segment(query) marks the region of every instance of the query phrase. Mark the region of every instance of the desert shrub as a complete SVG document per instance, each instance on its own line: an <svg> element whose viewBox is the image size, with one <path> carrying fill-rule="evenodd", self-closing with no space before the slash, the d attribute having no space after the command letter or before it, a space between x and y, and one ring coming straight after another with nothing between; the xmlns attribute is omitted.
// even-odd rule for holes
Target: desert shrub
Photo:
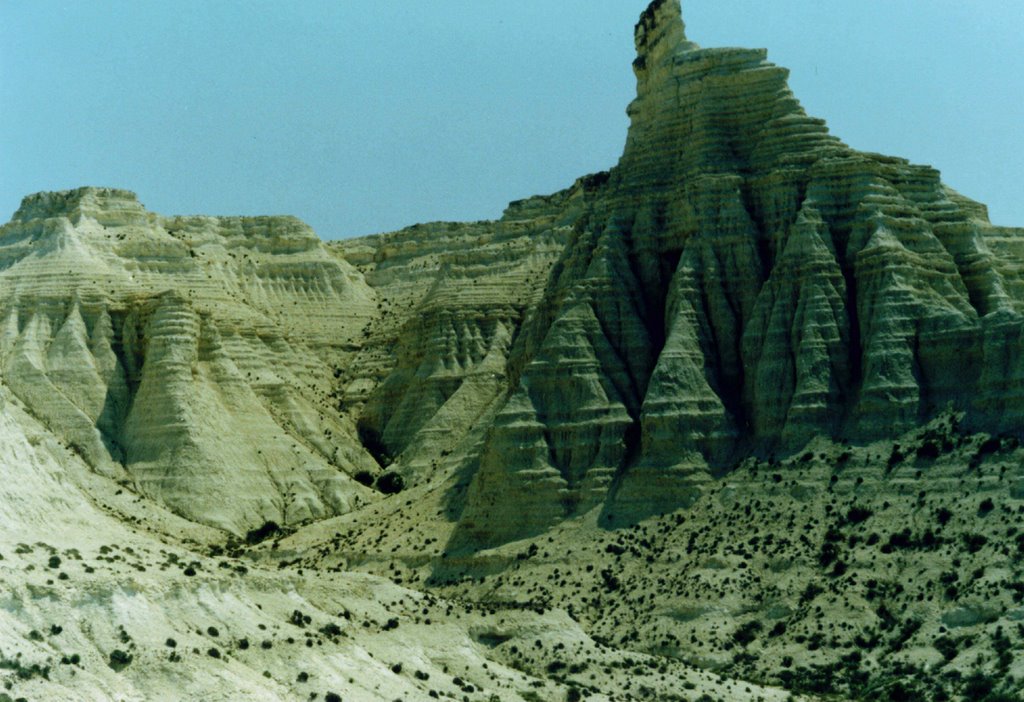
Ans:
<svg viewBox="0 0 1024 702"><path fill-rule="evenodd" d="M374 479L372 473L366 470L361 470L354 474L353 478L358 482L363 485L369 487L373 485Z"/></svg>
<svg viewBox="0 0 1024 702"><path fill-rule="evenodd" d="M955 640L948 636L940 636L933 641L933 646L943 657L947 662L952 660L958 655L958 645Z"/></svg>
<svg viewBox="0 0 1024 702"><path fill-rule="evenodd" d="M897 465L903 462L905 457L898 445L894 445L887 462L887 468L891 470L893 468Z"/></svg>
<svg viewBox="0 0 1024 702"><path fill-rule="evenodd" d="M29 680L35 677L41 677L48 680L50 671L50 665L43 666L37 663L29 664L25 664L18 658L12 659L4 658L0 658L0 670L9 670L13 671L19 680ZM10 690L10 684L6 685Z"/></svg>
<svg viewBox="0 0 1024 702"><path fill-rule="evenodd" d="M822 588L813 583L808 583L801 595L800 600L800 605L806 604L814 600L815 597L823 592Z"/></svg>
<svg viewBox="0 0 1024 702"><path fill-rule="evenodd" d="M128 666L133 661L133 655L119 649L114 649L109 655L108 666L116 672L119 672Z"/></svg>
<svg viewBox="0 0 1024 702"><path fill-rule="evenodd" d="M858 505L854 505L847 511L846 519L849 524L859 524L865 521L873 515L873 511L865 507Z"/></svg>
<svg viewBox="0 0 1024 702"><path fill-rule="evenodd" d="M248 544L253 545L257 544L281 532L280 526L275 521L266 521L264 524L257 528L250 530L246 533L246 540Z"/></svg>
<svg viewBox="0 0 1024 702"><path fill-rule="evenodd" d="M292 613L289 619L290 623L298 627L302 628L311 622L311 617L296 609Z"/></svg>
<svg viewBox="0 0 1024 702"><path fill-rule="evenodd" d="M751 621L740 626L732 635L732 639L738 644L742 646L746 646L753 642L763 627L759 621Z"/></svg>
<svg viewBox="0 0 1024 702"><path fill-rule="evenodd" d="M398 473L394 471L387 471L378 477L376 483L377 489L384 494L396 494L402 491L405 487L405 482L403 477Z"/></svg>
<svg viewBox="0 0 1024 702"><path fill-rule="evenodd" d="M832 542L825 542L822 546L819 556L819 564L824 568L836 561L840 553L838 545Z"/></svg>
<svg viewBox="0 0 1024 702"><path fill-rule="evenodd" d="M319 629L320 632L325 635L334 637L342 635L342 630L337 624L333 623L328 623Z"/></svg>
<svg viewBox="0 0 1024 702"><path fill-rule="evenodd" d="M600 573L603 579L606 591L611 592L619 590L621 586L619 579L612 573L610 569L603 569Z"/></svg>
<svg viewBox="0 0 1024 702"><path fill-rule="evenodd" d="M988 539L983 535L971 533L966 533L962 535L965 547L969 553L977 553L987 543Z"/></svg>

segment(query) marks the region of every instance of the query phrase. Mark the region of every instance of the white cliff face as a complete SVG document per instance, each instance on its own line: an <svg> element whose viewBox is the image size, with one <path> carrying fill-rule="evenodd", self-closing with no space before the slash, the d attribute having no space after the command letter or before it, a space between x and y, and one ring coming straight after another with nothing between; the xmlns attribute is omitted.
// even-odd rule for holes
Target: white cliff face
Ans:
<svg viewBox="0 0 1024 702"><path fill-rule="evenodd" d="M0 229L0 303L4 325L0 362L6 387L100 472L124 480L186 517L240 534L267 521L292 523L347 511L366 499L366 490L349 476L376 465L354 440L346 443L330 437L354 437L354 428L336 415L328 398L334 367L374 309L374 294L350 265L329 255L310 229L294 218L165 218L147 212L129 192L96 187L61 193L45 193L27 198L11 222Z"/></svg>
<svg viewBox="0 0 1024 702"><path fill-rule="evenodd" d="M1019 570L1024 487L1018 438L1024 422L1024 231L991 226L984 207L944 187L935 169L849 148L803 110L764 50L701 48L686 38L678 0L655 0L635 26L637 87L624 154L611 171L583 177L562 192L512 203L498 222L420 224L397 232L327 244L292 217L167 217L148 212L129 191L93 187L28 196L0 235L0 575L10 587L0 607L0 677L35 698L145 699L171 695L303 699L337 690L345 700L450 697L477 699L782 699L785 693L727 677L813 690L827 673L835 695L884 688L912 664L921 690L959 691L988 644L1021 620ZM1002 658L999 675L1024 675L1021 662ZM952 653L936 638L960 628ZM870 676L849 667L855 646ZM115 648L135 657L137 666L109 658ZM949 663L961 677L930 675ZM949 562L973 577L950 579ZM59 662L79 650L84 664Z"/></svg>
<svg viewBox="0 0 1024 702"><path fill-rule="evenodd" d="M864 441L904 432L950 407L966 412L966 424L993 432L1019 428L1024 422L1019 387L1021 309L1019 255L1010 232L990 225L982 207L948 190L934 169L879 155L855 152L830 134L822 121L806 115L786 85L787 71L768 62L764 50L700 48L685 37L677 0L652 4L636 28L638 97L630 106L631 127L622 159L601 181L550 279L533 324L525 327L510 355L522 370L488 437L464 522L468 542L496 543L540 531L601 501L618 516L651 514L689 503L712 472L726 471L746 456L792 455L814 437Z"/></svg>
<svg viewBox="0 0 1024 702"><path fill-rule="evenodd" d="M0 233L0 365L5 385L99 472L125 481L183 515L239 534L268 521L293 524L345 513L377 495L362 485L389 468L413 484L447 479L455 470L471 480L466 496L459 496L460 538L469 549L534 533L595 507L635 517L689 504L711 478L748 456L790 456L816 436L863 442L909 430L948 408L965 413L965 425L994 432L1017 428L1022 423L1020 338L1024 300L1019 232L990 226L983 208L943 186L935 169L848 148L802 109L786 85L787 71L768 62L764 50L701 48L686 38L677 0L654 2L635 27L637 91L624 155L612 171L583 178L563 192L514 203L499 222L418 225L398 232L325 246L296 218L163 217L146 211L130 192L99 188L31 195Z"/></svg>

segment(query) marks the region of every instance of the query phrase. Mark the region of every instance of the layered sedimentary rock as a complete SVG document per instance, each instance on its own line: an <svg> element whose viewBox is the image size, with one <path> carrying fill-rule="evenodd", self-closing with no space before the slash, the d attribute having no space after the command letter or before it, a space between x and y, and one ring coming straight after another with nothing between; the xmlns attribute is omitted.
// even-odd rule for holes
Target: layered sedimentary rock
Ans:
<svg viewBox="0 0 1024 702"><path fill-rule="evenodd" d="M384 464L397 460L408 477L427 477L472 431L488 426L495 401L503 399L509 385L508 354L526 314L538 303L550 270L571 234L571 223L586 197L581 183L564 192L514 203L500 222L438 223L417 226L388 234L333 243L336 253L362 270L380 302L378 317L364 330L365 343L353 363L342 371L341 407L356 416L362 439Z"/></svg>
<svg viewBox="0 0 1024 702"><path fill-rule="evenodd" d="M334 366L373 311L374 295L351 266L329 255L310 229L294 218L160 217L146 211L131 192L99 188L28 196L10 223L0 229L0 305L3 321L0 351L3 384L99 472L124 480L187 517L237 532L271 521L286 523L338 514L365 499L365 491L349 475L376 465L354 438L354 428L336 416L328 399Z"/></svg>
<svg viewBox="0 0 1024 702"><path fill-rule="evenodd" d="M300 522L342 512L377 495L359 484L389 468L413 485L460 476L449 505L462 520L453 545L474 549L538 532L567 517L599 508L610 524L689 504L717 477L748 456L786 458L815 437L861 442L909 430L948 408L964 413L964 425L994 433L1022 427L1024 256L1021 231L992 227L982 206L944 187L936 169L849 148L803 110L787 86L787 71L767 61L765 50L701 48L686 38L677 0L653 2L635 27L637 87L624 154L611 171L584 177L562 192L513 203L499 222L437 223L325 246L294 218L163 217L147 212L129 192L94 188L31 196L0 233L0 366L5 386L101 472L126 480L182 514L238 532L269 521Z"/></svg>
<svg viewBox="0 0 1024 702"><path fill-rule="evenodd" d="M375 699L791 698L748 681L784 685L794 693L945 699L1015 694L1024 675L1021 583L1024 402L1024 230L992 227L982 206L944 187L935 169L848 148L801 108L763 50L702 49L686 39L677 0L656 0L636 27L638 93L624 155L611 171L581 178L562 192L512 203L498 222L424 224L382 235L325 245L291 217L164 217L146 211L129 191L94 188L30 196L0 233L0 576L0 678L12 698L250 697Z"/></svg>
<svg viewBox="0 0 1024 702"><path fill-rule="evenodd" d="M653 2L636 28L638 98L629 106L630 130L622 160L601 181L554 271L536 316L511 350L512 364L522 369L489 433L463 525L468 543L494 543L535 532L602 500L610 513L636 516L684 504L698 493L703 481L749 454L790 454L815 436L862 441L903 431L950 407L967 412L967 424L998 432L1022 427L1020 255L1017 233L989 225L984 208L944 187L936 170L895 158L857 152L830 135L823 121L807 116L787 86L787 71L768 62L764 50L701 48L686 39L677 0Z"/></svg>

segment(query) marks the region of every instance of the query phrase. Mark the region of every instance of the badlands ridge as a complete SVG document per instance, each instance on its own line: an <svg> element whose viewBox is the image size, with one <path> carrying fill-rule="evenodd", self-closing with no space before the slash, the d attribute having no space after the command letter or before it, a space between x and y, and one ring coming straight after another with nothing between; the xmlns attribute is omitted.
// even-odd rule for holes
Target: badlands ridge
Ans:
<svg viewBox="0 0 1024 702"><path fill-rule="evenodd" d="M624 154L612 170L582 177L562 192L512 203L498 222L420 224L397 232L325 244L293 217L165 217L148 212L129 191L93 187L29 196L0 232L0 422L2 426L0 663L1 699L768 700L798 696L880 700L1013 699L1024 680L1024 477L1018 440L1024 422L1024 230L992 226L983 206L944 186L936 169L849 148L804 112L764 50L700 48L685 37L678 0L655 0L635 26L637 92Z"/></svg>

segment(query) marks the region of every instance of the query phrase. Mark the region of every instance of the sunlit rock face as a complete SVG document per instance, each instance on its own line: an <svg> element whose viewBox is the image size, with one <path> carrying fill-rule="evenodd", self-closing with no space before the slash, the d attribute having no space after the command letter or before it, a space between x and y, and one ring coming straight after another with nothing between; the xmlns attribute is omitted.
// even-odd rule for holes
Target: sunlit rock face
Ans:
<svg viewBox="0 0 1024 702"><path fill-rule="evenodd" d="M534 316L510 351L515 366L521 369L486 439L464 524L471 543L494 543L539 530L582 509L604 502L611 518L641 515L687 503L710 473L727 469L747 454L782 455L798 450L814 436L861 441L905 431L950 406L967 412L967 423L996 432L1022 426L1020 233L991 226L984 207L946 188L933 168L851 149L829 133L823 121L807 116L787 86L787 71L768 62L765 50L703 49L686 39L677 0L652 3L635 29L638 94L628 111L631 123L624 153L615 169L597 179L596 192L579 218Z"/></svg>
<svg viewBox="0 0 1024 702"><path fill-rule="evenodd" d="M1023 558L1024 230L992 227L984 207L944 188L935 169L848 148L802 110L763 50L702 49L686 39L677 0L655 0L636 25L638 91L623 157L611 171L583 177L560 192L511 203L499 221L420 224L399 231L326 244L294 217L166 217L147 211L129 191L94 187L28 196L0 235L0 699L699 700L869 699L1015 699L1023 673Z"/></svg>
<svg viewBox="0 0 1024 702"><path fill-rule="evenodd" d="M453 545L474 549L542 531L569 516L599 508L608 524L688 505L716 478L748 456L785 458L816 437L859 442L902 433L949 409L965 413L964 426L997 433L1022 426L1022 235L990 225L984 207L949 190L932 168L850 149L801 108L787 86L787 71L768 62L765 50L701 48L687 39L677 0L654 1L635 26L637 90L623 156L611 171L581 178L562 192L512 203L498 222L418 224L405 230L325 245L302 222L290 217L164 217L148 212L128 191L94 188L30 196L0 233L0 365L7 388L100 472L129 482L182 515L239 533L265 522L299 523L345 512L379 494L366 487L387 470L414 486L461 476L449 504L461 523Z"/></svg>
<svg viewBox="0 0 1024 702"><path fill-rule="evenodd" d="M296 218L161 217L145 210L130 191L84 187L74 191L30 195L0 233L0 304L3 321L0 356L4 384L25 406L102 473L125 480L185 516L238 533L269 520L288 523L347 511L364 499L365 489L349 476L375 464L355 440L335 441L356 435L325 400L332 383L331 363L374 310L374 295L351 266L328 254L315 234Z"/></svg>

